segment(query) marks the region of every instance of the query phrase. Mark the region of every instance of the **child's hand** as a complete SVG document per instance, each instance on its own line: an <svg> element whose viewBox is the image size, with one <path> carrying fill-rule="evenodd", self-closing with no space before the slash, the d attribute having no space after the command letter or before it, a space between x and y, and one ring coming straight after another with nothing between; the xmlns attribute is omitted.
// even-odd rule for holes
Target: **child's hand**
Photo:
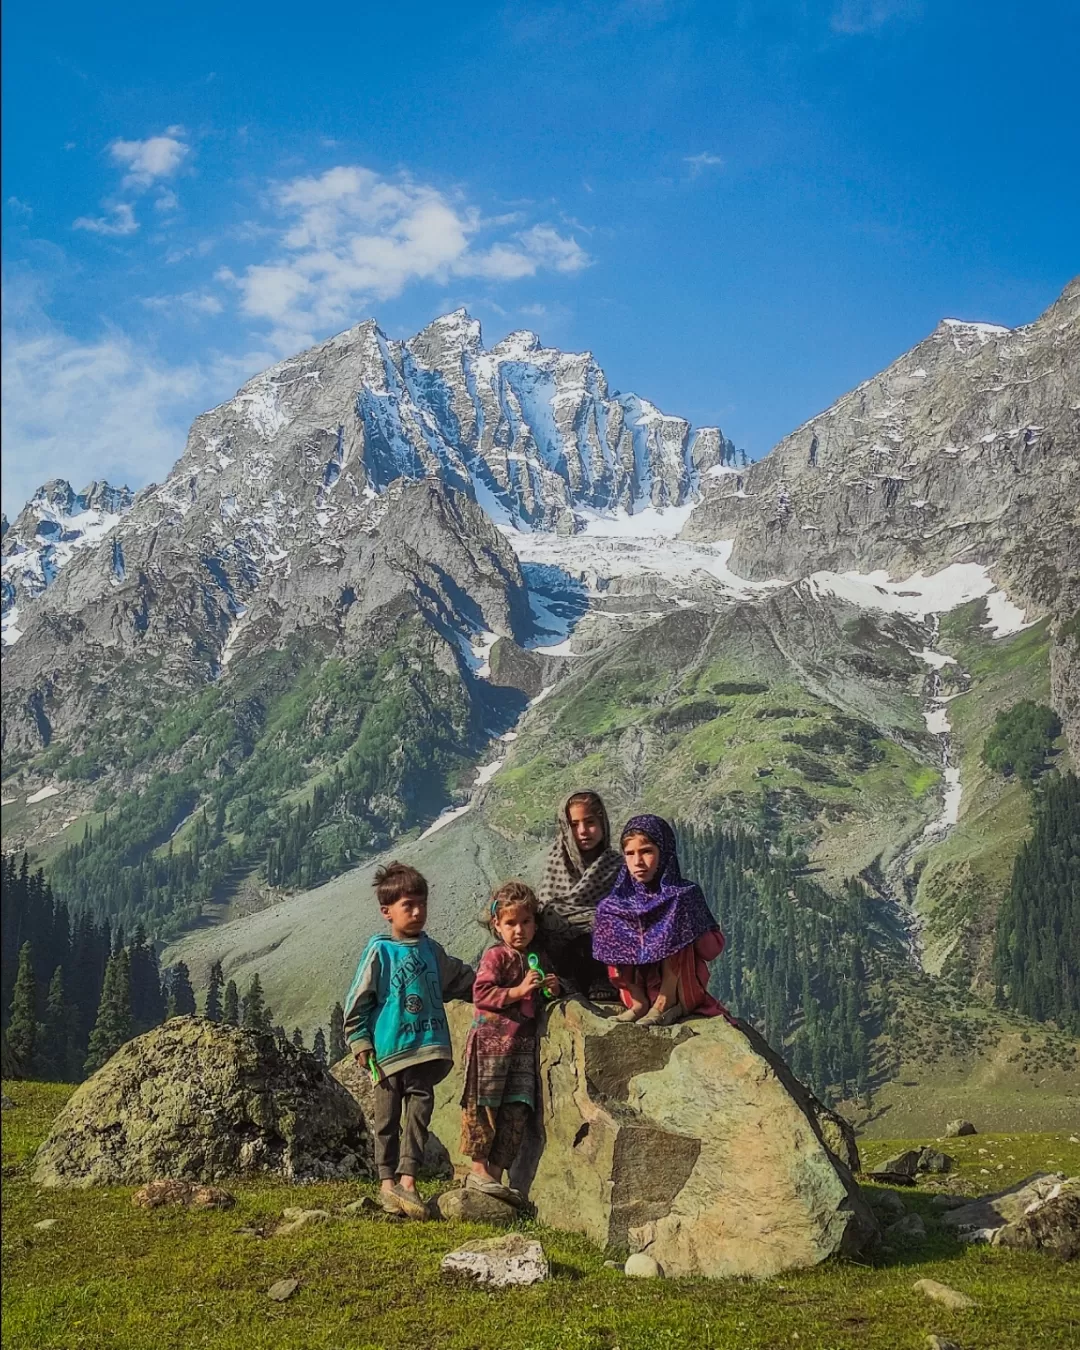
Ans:
<svg viewBox="0 0 1080 1350"><path fill-rule="evenodd" d="M513 989L514 1001L521 1001L527 997L536 990L541 987L542 981L538 972L530 969L520 984Z"/></svg>
<svg viewBox="0 0 1080 1350"><path fill-rule="evenodd" d="M557 975L550 974L545 977L542 983L542 988L546 991L553 997L559 996L560 990L560 984Z"/></svg>

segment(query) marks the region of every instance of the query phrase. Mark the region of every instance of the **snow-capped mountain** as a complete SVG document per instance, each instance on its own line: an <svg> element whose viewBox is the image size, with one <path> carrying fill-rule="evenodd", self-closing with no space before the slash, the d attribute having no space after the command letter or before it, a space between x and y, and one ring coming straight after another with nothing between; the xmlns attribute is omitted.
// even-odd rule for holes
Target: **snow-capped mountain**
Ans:
<svg viewBox="0 0 1080 1350"><path fill-rule="evenodd" d="M13 523L4 522L2 549L2 593L3 641L6 646L18 638L19 609L40 594L54 581L57 574L78 550L99 542L121 519L135 499L128 487L115 487L104 481L94 481L77 494L65 479L54 479L40 487Z"/></svg>

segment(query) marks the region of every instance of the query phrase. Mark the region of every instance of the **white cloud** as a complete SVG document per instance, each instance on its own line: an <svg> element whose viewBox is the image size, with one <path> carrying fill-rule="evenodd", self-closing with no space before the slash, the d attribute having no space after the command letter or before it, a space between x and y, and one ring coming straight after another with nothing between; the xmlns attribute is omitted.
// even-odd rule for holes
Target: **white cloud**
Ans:
<svg viewBox="0 0 1080 1350"><path fill-rule="evenodd" d="M179 200L175 192L170 189L162 189L154 200L154 209L159 212L164 213L172 212L178 209L179 204Z"/></svg>
<svg viewBox="0 0 1080 1350"><path fill-rule="evenodd" d="M37 487L52 477L66 477L78 488L93 477L136 486L164 476L183 447L187 425L205 397L203 373L193 365L171 367L147 354L143 348L117 332L86 343L73 338L38 313L24 307L5 317L3 349L3 489L5 510L16 513Z"/></svg>
<svg viewBox="0 0 1080 1350"><path fill-rule="evenodd" d="M218 279L238 287L242 312L271 326L270 340L286 355L313 341L316 334L356 321L358 311L370 303L395 297L413 282L465 277L510 281L535 275L540 269L571 274L587 266L591 259L572 236L560 234L553 226L541 222L488 243L494 228L520 222L519 215L486 221L476 207L404 175L391 179L360 166L338 166L320 175L300 177L275 188L273 201L283 221L275 257L248 266L239 277L227 269L217 272Z"/></svg>
<svg viewBox="0 0 1080 1350"><path fill-rule="evenodd" d="M224 307L222 301L216 296L207 292L188 291L180 294L143 297L142 304L153 311L172 314L183 311L196 316L216 315L222 312Z"/></svg>
<svg viewBox="0 0 1080 1350"><path fill-rule="evenodd" d="M109 150L114 161L129 168L122 183L125 188L150 186L157 178L167 178L174 174L190 151L190 147L177 137L184 135L183 127L175 126L167 129L167 134L142 140L128 140L117 139L110 143Z"/></svg>
<svg viewBox="0 0 1080 1350"><path fill-rule="evenodd" d="M33 208L15 196L9 196L6 201L6 205L14 218L23 219L29 219L33 214Z"/></svg>
<svg viewBox="0 0 1080 1350"><path fill-rule="evenodd" d="M707 152L703 152L690 156L684 157L684 162L690 166L691 176L696 177L705 169L711 167L723 167L725 163L724 157Z"/></svg>
<svg viewBox="0 0 1080 1350"><path fill-rule="evenodd" d="M136 232L139 228L132 206L126 203L119 203L110 208L111 216L94 218L80 217L73 222L73 228L92 232L107 236L124 236Z"/></svg>

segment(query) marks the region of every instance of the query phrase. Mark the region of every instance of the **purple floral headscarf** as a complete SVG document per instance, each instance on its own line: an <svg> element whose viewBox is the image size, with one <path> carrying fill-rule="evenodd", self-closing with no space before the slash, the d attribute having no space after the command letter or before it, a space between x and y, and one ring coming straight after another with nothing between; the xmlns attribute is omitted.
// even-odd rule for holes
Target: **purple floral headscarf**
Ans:
<svg viewBox="0 0 1080 1350"><path fill-rule="evenodd" d="M657 963L694 943L697 939L719 927L699 886L682 878L674 834L668 822L652 814L632 817L622 831L621 840L634 833L645 834L658 848L661 856L656 880L651 888L634 880L624 862L610 893L598 903L593 938L593 957L609 965L636 965Z"/></svg>

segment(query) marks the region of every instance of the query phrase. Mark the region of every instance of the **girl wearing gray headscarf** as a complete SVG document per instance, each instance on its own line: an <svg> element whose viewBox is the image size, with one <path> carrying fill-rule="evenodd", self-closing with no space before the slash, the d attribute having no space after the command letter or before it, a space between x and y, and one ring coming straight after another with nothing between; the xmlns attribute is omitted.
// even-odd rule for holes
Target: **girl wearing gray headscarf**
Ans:
<svg viewBox="0 0 1080 1350"><path fill-rule="evenodd" d="M598 793L589 790L574 792L563 803L557 817L557 835L552 845L538 892L541 931L554 968L558 970L564 985L583 995L608 999L613 998L606 967L592 958L591 942L597 904L609 892L622 863L621 855L611 847L611 834L607 811Z"/></svg>

